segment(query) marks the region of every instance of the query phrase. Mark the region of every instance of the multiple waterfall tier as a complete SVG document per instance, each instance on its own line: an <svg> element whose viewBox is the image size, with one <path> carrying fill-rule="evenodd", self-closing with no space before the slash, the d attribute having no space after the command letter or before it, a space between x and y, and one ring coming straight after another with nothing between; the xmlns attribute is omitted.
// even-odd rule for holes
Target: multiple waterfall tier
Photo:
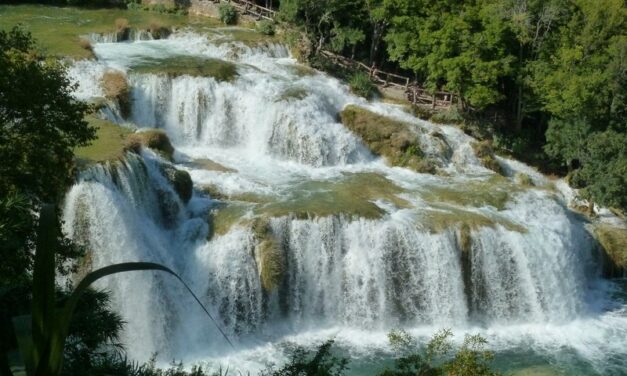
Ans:
<svg viewBox="0 0 627 376"><path fill-rule="evenodd" d="M453 328L456 333L482 332L498 351L519 346L555 355L552 362L568 347L595 372L613 372L627 366L624 351L627 335L627 313L611 297L612 286L600 279L597 249L582 220L568 210L564 194L542 175L517 162L497 157L505 177L484 168L472 150L473 139L455 127L434 125L412 117L401 107L355 97L342 82L297 64L284 46L264 43L252 46L229 40L228 29L211 36L179 32L166 39L112 43L108 38L95 38L96 61L78 62L69 70L79 84L75 96L90 100L104 95L99 79L109 70L121 71L129 80L131 111L125 117L112 101L102 115L128 127L165 129L176 148L174 167L190 172L195 188L191 201L184 202L163 171L173 165L147 149L138 154L129 153L125 160L86 169L65 200L65 231L91 249L85 268L126 261L151 261L165 264L178 272L202 298L237 345L230 350L190 297L168 276L146 272L110 277L99 285L113 291L115 306L127 322L124 341L131 356L143 361L156 351L164 359L235 361L242 371L259 369L265 362L282 360L281 342L309 343L332 336L360 357L372 349L385 349L385 332L402 326L421 338L440 328ZM339 114L348 103L411 125L424 153L437 163L438 174L421 174L402 168L389 167L339 121ZM223 66L231 74L190 74L186 67L169 67L173 59ZM529 175L535 186L519 184L513 176L519 171Z"/></svg>

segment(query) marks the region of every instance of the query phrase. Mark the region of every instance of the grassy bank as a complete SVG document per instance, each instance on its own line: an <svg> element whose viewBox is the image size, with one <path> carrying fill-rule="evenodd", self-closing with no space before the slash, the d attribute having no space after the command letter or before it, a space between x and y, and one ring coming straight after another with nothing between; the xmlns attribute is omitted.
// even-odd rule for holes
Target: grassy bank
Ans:
<svg viewBox="0 0 627 376"><path fill-rule="evenodd" d="M220 25L219 20L198 16L170 14L136 10L110 9L85 9L69 7L60 7L40 5L0 5L0 29L9 29L18 24L31 33L49 56L66 56L74 58L87 58L91 56L91 52L82 46L80 36L91 33L107 33L116 31L116 19L127 19L129 28L148 29L157 25L165 27L191 27L200 30Z"/></svg>

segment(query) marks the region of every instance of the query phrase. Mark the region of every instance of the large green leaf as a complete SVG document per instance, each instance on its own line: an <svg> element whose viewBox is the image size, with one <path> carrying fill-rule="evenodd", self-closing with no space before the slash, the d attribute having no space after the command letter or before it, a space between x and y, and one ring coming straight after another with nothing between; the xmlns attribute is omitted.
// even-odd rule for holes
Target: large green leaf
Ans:
<svg viewBox="0 0 627 376"><path fill-rule="evenodd" d="M43 376L56 376L60 374L63 362L63 352L71 321L79 299L92 283L103 277L119 273L133 271L147 271L151 270L166 272L179 280L193 297L220 332L232 348L232 343L210 313L180 276L170 269L157 263L141 262L131 262L112 265L96 270L86 275L77 286L63 306L57 310L55 306L55 254L58 238L58 223L54 206L50 205L44 205L41 210L38 230L33 277L33 299L31 316L22 316L14 318L14 325L22 358L25 364L28 375Z"/></svg>
<svg viewBox="0 0 627 376"><path fill-rule="evenodd" d="M170 269L160 264L147 262L127 262L108 266L94 271L85 276L76 288L62 309L57 321L58 332L53 335L51 353L51 371L55 372L59 372L61 368L63 357L63 348L73 314L80 297L87 289L90 285L99 279L114 274L132 271L144 271L149 270L162 271L170 274L180 281L214 324L231 347L234 347L230 340L210 313L180 276Z"/></svg>
<svg viewBox="0 0 627 376"><path fill-rule="evenodd" d="M38 375L40 370L48 362L52 333L54 329L55 291L55 255L57 240L58 223L54 206L50 205L43 205L40 212L39 224L36 242L36 248L34 264L33 279L32 322L32 335L33 341L32 354L24 354L24 358L31 359Z"/></svg>

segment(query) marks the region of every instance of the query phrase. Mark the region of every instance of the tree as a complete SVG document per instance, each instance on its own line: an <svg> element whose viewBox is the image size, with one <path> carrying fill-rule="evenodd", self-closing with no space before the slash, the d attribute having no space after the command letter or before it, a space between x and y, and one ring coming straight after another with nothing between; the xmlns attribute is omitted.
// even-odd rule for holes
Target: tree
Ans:
<svg viewBox="0 0 627 376"><path fill-rule="evenodd" d="M560 44L552 54L534 64L534 90L542 99L544 110L552 115L546 135L545 151L550 156L577 170L573 174L573 183L582 189L584 197L600 204L626 209L625 189L627 157L624 145L627 138L627 37L624 32L627 18L622 0L603 0L593 4L582 0L574 2L575 6L569 16L568 22L560 30Z"/></svg>
<svg viewBox="0 0 627 376"><path fill-rule="evenodd" d="M317 53L330 42L336 51L342 50L347 46L354 47L364 40L363 23L366 18L362 0L282 0L280 6L280 13L282 18L287 21L302 26L314 45L312 50Z"/></svg>
<svg viewBox="0 0 627 376"><path fill-rule="evenodd" d="M511 0L502 2L503 12L507 14L509 26L515 36L515 45L512 50L517 50L517 59L514 66L515 74L513 78L515 83L515 89L512 95L514 104L515 130L519 132L522 128L523 119L528 114L539 109L538 98L532 91L531 85L533 64L549 51L554 50L550 44L555 42L554 35L559 35L559 31L568 15L569 5L562 0L539 1L535 0Z"/></svg>
<svg viewBox="0 0 627 376"><path fill-rule="evenodd" d="M76 101L71 94L73 87L66 75L64 67L58 62L47 59L37 52L32 37L17 27L8 32L0 31L0 162L0 197L18 193L27 195L32 199L55 202L61 198L67 186L73 180L73 149L78 146L84 146L95 137L95 129L89 127L84 117L89 105Z"/></svg>
<svg viewBox="0 0 627 376"><path fill-rule="evenodd" d="M478 109L497 103L505 97L499 89L499 82L510 73L514 59L507 49L507 22L494 2L488 0L468 2L442 1L438 2L427 1L389 0L386 5L395 10L388 33L384 38L388 45L388 52L391 60L397 62L403 68L413 71L419 81L432 91L442 88L458 93L463 108L467 104Z"/></svg>
<svg viewBox="0 0 627 376"><path fill-rule="evenodd" d="M94 138L95 133L82 118L89 106L74 100L71 95L72 87L65 75L65 68L57 62L48 60L36 51L34 42L29 34L16 27L8 32L0 30L0 161L0 256L3 260L0 269L0 369L3 374L8 368L5 356L6 351L15 344L11 326L11 317L29 308L31 277L37 213L41 202L47 201L58 202L73 178L73 148L85 144ZM64 274L70 272L76 258L82 254L82 250L69 242L59 230L56 234L59 250L57 270Z"/></svg>

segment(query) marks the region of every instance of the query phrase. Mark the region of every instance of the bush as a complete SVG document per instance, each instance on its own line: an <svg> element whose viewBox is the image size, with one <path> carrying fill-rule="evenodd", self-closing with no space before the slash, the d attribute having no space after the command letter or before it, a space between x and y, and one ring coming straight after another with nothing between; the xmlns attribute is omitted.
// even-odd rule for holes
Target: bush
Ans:
<svg viewBox="0 0 627 376"><path fill-rule="evenodd" d="M445 124L461 124L464 120L463 116L462 116L456 106L452 106L452 107L445 111L441 112L436 112L432 117L431 115L430 121L434 123Z"/></svg>
<svg viewBox="0 0 627 376"><path fill-rule="evenodd" d="M141 10L142 8L141 0L130 0L126 5L127 9L130 10Z"/></svg>
<svg viewBox="0 0 627 376"><path fill-rule="evenodd" d="M237 21L237 12L234 6L230 4L221 4L219 7L219 17L222 22L227 25L231 25L236 23Z"/></svg>
<svg viewBox="0 0 627 376"><path fill-rule="evenodd" d="M265 20L263 20L256 24L257 31L261 33L262 34L271 36L275 34L275 25L273 21Z"/></svg>
<svg viewBox="0 0 627 376"><path fill-rule="evenodd" d="M362 72L357 72L352 75L349 80L349 85L352 92L357 95L370 99L379 94L379 92L376 86L370 79L368 75Z"/></svg>

